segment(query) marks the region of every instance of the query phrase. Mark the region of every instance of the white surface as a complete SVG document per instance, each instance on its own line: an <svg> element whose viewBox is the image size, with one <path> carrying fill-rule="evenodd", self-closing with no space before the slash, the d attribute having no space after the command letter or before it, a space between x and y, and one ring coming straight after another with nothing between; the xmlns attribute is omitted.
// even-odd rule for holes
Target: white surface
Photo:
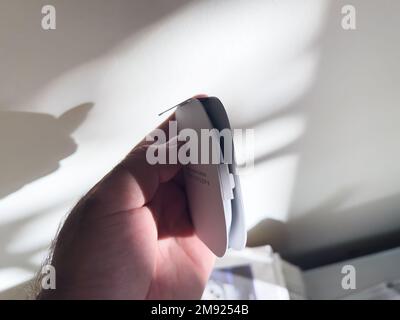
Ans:
<svg viewBox="0 0 400 320"><path fill-rule="evenodd" d="M157 113L197 93L206 93L219 97L227 108L233 127L255 127L258 161L255 170L241 178L248 227L265 218L304 222L292 229L282 250L288 252L304 252L373 233L388 232L400 224L396 194L400 188L399 109L399 40L398 1L376 1L351 1L357 8L357 31L343 31L340 26L342 1L301 0L283 1L246 1L122 0L44 1L0 0L0 127L5 127L6 111L11 111L15 121L1 137L2 159L7 155L7 166L0 165L1 176L13 183L0 184L0 271L8 280L0 283L0 291L25 279L20 270L33 274L61 219L81 196L125 155L139 140L162 120ZM57 31L44 31L40 28L41 6L53 3L57 11ZM379 201L379 215L370 204ZM55 119L69 110L61 124ZM86 108L71 109L87 102Z"/></svg>
<svg viewBox="0 0 400 320"><path fill-rule="evenodd" d="M251 278L247 278L236 274L232 274L233 277L242 277L241 281L250 281L254 287L255 299L262 300L289 300L292 293L290 291L291 287L286 282L284 271L284 267L290 266L281 260L278 254L274 253L269 246L255 248L246 248L241 251L228 251L226 256L216 261L216 269L224 269L228 270L234 267L246 266L247 265L251 267ZM208 290L206 289L204 298L209 299L214 299L209 294ZM237 282L238 288L232 288L233 294L236 290L240 291L241 287ZM300 272L292 270L291 275L293 277ZM223 298L230 299L235 299L234 295ZM229 283L228 287L233 283Z"/></svg>
<svg viewBox="0 0 400 320"><path fill-rule="evenodd" d="M383 282L398 280L400 277L400 248L398 248L379 253L326 266L307 271L303 273L303 278L309 299L339 299L349 295L354 295L377 285ZM352 265L355 270L355 277L356 289L352 289L346 290L341 287L342 280L345 275L341 273L343 265Z"/></svg>

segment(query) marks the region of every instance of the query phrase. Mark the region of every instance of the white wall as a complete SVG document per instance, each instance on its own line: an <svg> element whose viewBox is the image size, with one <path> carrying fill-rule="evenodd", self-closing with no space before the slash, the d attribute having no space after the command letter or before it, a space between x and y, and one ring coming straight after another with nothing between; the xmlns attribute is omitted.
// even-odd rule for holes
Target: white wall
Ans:
<svg viewBox="0 0 400 320"><path fill-rule="evenodd" d="M357 30L344 32L340 27L342 1L332 1L325 28L319 40L314 45L321 49L317 72L313 84L306 93L284 110L280 110L273 119L296 115L301 115L306 118L306 127L302 136L284 148L262 158L266 162L295 154L300 156L288 212L289 222L283 225L263 220L263 241L273 242L276 248L282 252L283 256L308 267L354 256L400 244L399 230L400 226L400 128L398 124L400 117L399 101L400 97L400 52L398 11L400 3L393 1L351 1L356 8ZM276 237L277 230L269 230L269 226L280 231L280 235Z"/></svg>
<svg viewBox="0 0 400 320"><path fill-rule="evenodd" d="M200 92L220 97L226 106L234 126L256 128L257 161L254 171L242 177L248 226L252 227L265 218L286 222L283 234L264 228L254 241L268 240L289 256L314 252L342 241L352 241L367 234L389 232L400 225L396 196L399 185L399 173L397 139L400 130L396 124L400 112L394 104L398 101L399 73L396 11L400 8L397 1L361 1L351 1L357 8L357 31L344 31L340 25L341 1L244 1L122 0L44 1L0 0L0 146L3 150L0 154L0 291L30 278L38 267L61 219L81 196L159 122L158 112ZM44 32L40 27L42 4L54 3L57 11L57 30Z"/></svg>

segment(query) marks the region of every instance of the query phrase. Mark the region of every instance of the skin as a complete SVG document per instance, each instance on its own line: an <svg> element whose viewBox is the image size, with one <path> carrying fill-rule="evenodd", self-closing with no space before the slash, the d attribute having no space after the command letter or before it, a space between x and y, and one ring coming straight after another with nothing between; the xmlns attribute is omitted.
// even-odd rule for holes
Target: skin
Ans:
<svg viewBox="0 0 400 320"><path fill-rule="evenodd" d="M55 243L51 263L56 268L56 290L44 290L39 294L38 299L200 299L215 260L215 256L194 233L188 209L180 165L149 165L146 160L147 143L143 141L129 153L127 157L98 183L89 192L74 208L61 229ZM173 115L159 127L168 134L168 120L173 120ZM172 147L166 143L165 148Z"/></svg>

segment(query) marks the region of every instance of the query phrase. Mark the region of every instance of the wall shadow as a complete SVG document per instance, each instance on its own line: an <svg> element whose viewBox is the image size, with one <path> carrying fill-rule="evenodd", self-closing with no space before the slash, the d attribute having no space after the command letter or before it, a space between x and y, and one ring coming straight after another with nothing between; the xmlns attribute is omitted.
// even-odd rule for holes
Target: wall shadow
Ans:
<svg viewBox="0 0 400 320"><path fill-rule="evenodd" d="M0 62L0 105L7 106L13 105L30 97L52 80L78 66L102 56L126 39L131 37L189 2L184 0L161 1L135 0L68 0L37 0L33 1L15 0L3 0L0 12L0 39L1 43ZM41 27L41 7L50 4L56 7L56 30L44 31Z"/></svg>
<svg viewBox="0 0 400 320"><path fill-rule="evenodd" d="M346 1L332 1L325 29L320 38L312 46L319 49L321 54L317 73L312 87L298 100L273 114L246 125L250 127L265 124L273 120L299 114L307 119L306 130L300 138L278 150L257 156L255 165L289 155L299 155L299 161L288 214L288 221L284 223L267 218L249 232L249 245L270 244L286 259L305 268L310 268L400 245L400 152L399 144L400 128L397 123L400 116L398 105L400 98L400 65L397 60L400 55L400 44L397 40L398 21L396 14L400 8L400 4L395 1L384 1L377 11L374 1L353 1L357 15L357 30L346 31L341 28L341 9ZM355 204L343 209L356 198Z"/></svg>
<svg viewBox="0 0 400 320"><path fill-rule="evenodd" d="M352 192L343 191L302 216L291 220L286 223L272 219L265 219L249 231L248 238L248 245L252 247L268 243L285 259L297 265L303 269L309 269L370 254L400 246L400 193L354 207L346 208L341 208L342 204L351 196ZM315 234L321 235L321 241L317 242ZM337 237L337 230L340 230L341 237ZM309 245L313 241L316 245Z"/></svg>
<svg viewBox="0 0 400 320"><path fill-rule="evenodd" d="M36 222L41 219L51 219L59 208L58 206L52 206L38 211L31 212L29 216L23 217L19 217L10 222L4 224L0 224L0 271L10 269L16 268L33 274L32 279L4 290L0 290L0 300L9 299L30 299L34 283L33 280L38 271L39 267L37 260L39 255L48 255L51 243L43 244L29 245L29 248L24 249L14 250L9 247L16 240L18 240L19 235ZM52 237L52 238L56 235L56 231ZM39 263L44 263L44 256L43 261Z"/></svg>
<svg viewBox="0 0 400 320"><path fill-rule="evenodd" d="M39 253L46 249L48 249L49 245L43 246L38 246L32 249L21 252L15 253L9 252L8 246L16 236L22 230L30 224L36 221L36 219L44 217L52 213L52 210L46 210L43 212L34 212L30 215L26 217L22 217L10 222L0 225L0 269L13 268L19 268L23 269L27 271L36 272L38 268L38 266L30 260L34 255Z"/></svg>
<svg viewBox="0 0 400 320"><path fill-rule="evenodd" d="M89 111L93 107L93 103L86 103L75 107L67 111L57 118L49 114L28 112L0 111L0 199L18 190L27 184L37 179L56 171L59 167L61 160L73 154L77 149L77 145L71 135L85 120Z"/></svg>
<svg viewBox="0 0 400 320"><path fill-rule="evenodd" d="M75 107L58 117L43 113L11 111L17 107L28 111L29 105L23 105L50 83L64 74L82 65L103 57L127 40L133 40L149 27L190 3L184 0L161 1L133 0L37 0L33 1L15 0L3 0L1 5L0 20L0 106L0 201L28 184L57 170L62 160L76 152L77 144L71 135L84 121L94 103L88 103ZM27 217L0 224L0 269L13 267L31 271L37 271L37 265L29 261L32 257L46 247L39 247L20 253L7 252L7 247L16 235L45 214L53 214L52 210L43 212L33 212ZM41 7L49 4L54 5L56 9L57 29L49 31L41 30Z"/></svg>

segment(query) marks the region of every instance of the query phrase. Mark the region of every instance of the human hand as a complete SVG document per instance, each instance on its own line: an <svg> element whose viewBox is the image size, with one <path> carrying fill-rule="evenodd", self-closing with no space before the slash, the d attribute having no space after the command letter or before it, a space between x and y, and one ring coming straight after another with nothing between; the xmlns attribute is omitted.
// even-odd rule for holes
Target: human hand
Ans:
<svg viewBox="0 0 400 320"><path fill-rule="evenodd" d="M216 257L203 243L194 232L188 209L180 164L150 165L146 160L146 151L148 144L143 141L130 152L128 156L107 175L78 203L65 222L56 240L51 262L56 271L56 290L43 290L37 298L43 299L200 299ZM159 126L168 134L168 122L172 117Z"/></svg>

